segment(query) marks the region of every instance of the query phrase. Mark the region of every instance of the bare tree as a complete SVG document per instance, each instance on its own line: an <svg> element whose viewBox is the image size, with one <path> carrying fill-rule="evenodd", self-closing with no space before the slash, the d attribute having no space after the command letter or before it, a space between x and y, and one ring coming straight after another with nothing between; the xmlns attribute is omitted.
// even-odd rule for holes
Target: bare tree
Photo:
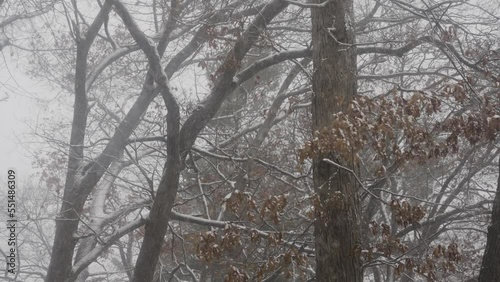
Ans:
<svg viewBox="0 0 500 282"><path fill-rule="evenodd" d="M74 97L73 125L64 126L65 114L50 117L63 121L58 125L40 122L36 133L58 152L57 165L41 161L44 170L67 173L41 176L54 196L62 196L52 255L46 281L85 281L90 279L194 281L300 279L326 277L315 253L325 251L318 244L351 237L324 229L327 240L315 240L312 226L321 220L321 207L351 211L338 222L353 228L351 245L342 243L343 252L330 253L334 259L346 255L340 262L354 272L337 271L360 280L362 267L365 276L378 281L461 278L477 275L478 265L471 259L479 257L493 188L482 180L496 174L496 92L494 32L476 26L491 27L491 17L483 8L459 0L440 3L389 1L353 1L356 21L334 20L322 14L339 3L328 1L307 4L297 1L188 1L121 2L117 1L93 2L88 8L75 1L60 2L49 18L38 18L47 29L42 38L34 36L31 45L24 46L34 64L29 74L55 83L62 91L58 101L65 104ZM320 166L334 176L328 183L336 184L335 177L345 179L345 194L315 195L311 166ZM300 155L318 137L325 136L325 157ZM30 265L40 273L47 272L45 259ZM353 25L357 42L342 33L344 27ZM334 101L335 93L345 93L336 86L350 89L342 100ZM457 261L457 244L470 260ZM345 199L353 201L348 210L342 208ZM315 33L311 37L311 15L315 20ZM474 242L462 239L464 234L475 236ZM454 273L450 270L460 267L463 273ZM37 232L47 240L51 235ZM311 135L311 126L319 135ZM346 76L337 81L336 74ZM357 207L357 196L363 207Z"/></svg>

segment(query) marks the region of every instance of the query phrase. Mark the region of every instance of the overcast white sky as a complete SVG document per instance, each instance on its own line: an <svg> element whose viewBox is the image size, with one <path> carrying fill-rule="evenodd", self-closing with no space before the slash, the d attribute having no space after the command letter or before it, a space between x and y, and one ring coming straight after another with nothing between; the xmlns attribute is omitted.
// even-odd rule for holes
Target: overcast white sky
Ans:
<svg viewBox="0 0 500 282"><path fill-rule="evenodd" d="M32 171L31 166L31 156L33 153L27 150L29 143L33 141L29 124L41 110L39 106L39 99L45 97L49 96L48 88L24 75L23 70L19 68L15 62L9 61L7 48L0 55L0 99L9 96L8 99L0 102L0 179L4 180L6 176L6 170L12 167L16 169L18 174L18 179L27 178Z"/></svg>

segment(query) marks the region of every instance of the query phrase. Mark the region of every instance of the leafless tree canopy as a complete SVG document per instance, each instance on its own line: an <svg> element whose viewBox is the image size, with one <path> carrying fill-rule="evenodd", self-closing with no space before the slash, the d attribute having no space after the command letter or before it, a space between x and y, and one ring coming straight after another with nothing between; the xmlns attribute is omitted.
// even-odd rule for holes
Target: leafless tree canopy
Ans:
<svg viewBox="0 0 500 282"><path fill-rule="evenodd" d="M150 1L104 0L66 1L0 0L0 49L5 64L17 59L31 79L50 83L58 95L49 104L47 118L33 120L34 160L38 172L19 194L18 272L6 276L7 281L354 281L495 281L499 276L500 195L497 188L500 120L500 26L498 1L434 0L313 0L156 0ZM341 276L324 270L331 264L344 271Z"/></svg>

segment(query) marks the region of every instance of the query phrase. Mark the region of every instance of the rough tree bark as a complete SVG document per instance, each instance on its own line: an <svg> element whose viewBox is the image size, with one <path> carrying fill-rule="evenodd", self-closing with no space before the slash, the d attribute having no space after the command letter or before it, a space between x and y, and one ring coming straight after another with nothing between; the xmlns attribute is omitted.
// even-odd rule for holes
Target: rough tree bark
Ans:
<svg viewBox="0 0 500 282"><path fill-rule="evenodd" d="M491 222L490 226L488 228L487 241L486 248L484 254L479 276L479 282L496 281L500 281L500 176L499 176L497 185L497 189L494 201ZM499 162L499 170L500 168L500 160Z"/></svg>
<svg viewBox="0 0 500 282"><path fill-rule="evenodd" d="M88 103L86 89L87 58L90 47L97 35L97 33L104 21L104 19L111 9L111 1L106 1L100 11L96 18L83 37L78 36L76 39L77 43L77 50L75 80L75 95L74 112L70 142L68 165L62 204L61 211L56 221L56 225L55 242L53 246L51 259L47 273L46 282L52 282L63 281L71 271L74 249L77 242L76 233L79 222L79 216L83 208L85 201L87 192L92 181L84 181L81 172L85 134L85 130L87 123L87 117Z"/></svg>
<svg viewBox="0 0 500 282"><path fill-rule="evenodd" d="M341 166L356 172L356 165L352 158L343 158L334 152L321 153L313 159L313 176L315 190L319 198L319 203L316 211L315 234L316 262L316 281L362 281L361 263L359 254L360 246L360 237L358 185L352 174ZM313 132L319 131L330 126L333 119L333 114L346 109L356 93L356 51L353 45L354 41L353 0L333 0L321 8L312 8L312 30L314 71L313 76L313 98L312 102ZM325 1L315 0L317 4ZM333 161L328 163L325 159Z"/></svg>

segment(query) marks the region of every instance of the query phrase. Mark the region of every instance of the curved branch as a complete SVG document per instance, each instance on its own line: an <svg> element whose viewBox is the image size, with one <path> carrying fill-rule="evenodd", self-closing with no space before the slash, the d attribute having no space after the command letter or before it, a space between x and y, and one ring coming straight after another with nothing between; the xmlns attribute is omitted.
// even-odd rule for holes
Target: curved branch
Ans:
<svg viewBox="0 0 500 282"><path fill-rule="evenodd" d="M89 89L90 89L97 78L102 72L104 69L125 55L129 54L140 49L139 45L134 45L132 46L122 47L115 50L107 56L96 65L89 73L87 77L86 84L87 93Z"/></svg>
<svg viewBox="0 0 500 282"><path fill-rule="evenodd" d="M67 280L72 281L76 278L81 271L87 267L101 255L105 251L110 247L122 237L145 224L147 220L145 218L141 218L133 221L117 230L105 243L97 246L88 254L75 264L72 268Z"/></svg>
<svg viewBox="0 0 500 282"><path fill-rule="evenodd" d="M218 110L227 96L237 87L238 83L234 81L234 76L241 64L242 59L257 40L261 32L273 18L281 12L289 4L283 0L273 0L265 6L259 14L237 42L229 53L224 62L218 69L219 78L216 84L213 88L209 96L201 102L184 124L181 130L182 156L185 157L201 131Z"/></svg>

